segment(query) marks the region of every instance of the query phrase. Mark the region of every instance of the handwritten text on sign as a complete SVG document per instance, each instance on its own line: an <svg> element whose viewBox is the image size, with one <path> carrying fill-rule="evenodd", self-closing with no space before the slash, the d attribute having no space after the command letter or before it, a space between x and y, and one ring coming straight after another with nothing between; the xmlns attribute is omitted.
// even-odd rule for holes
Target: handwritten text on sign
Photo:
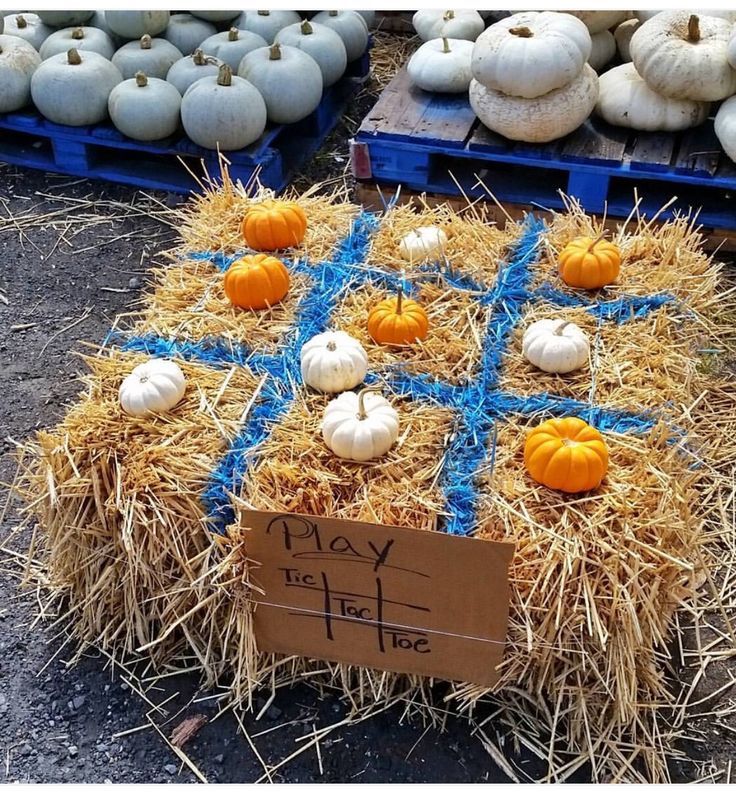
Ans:
<svg viewBox="0 0 736 797"><path fill-rule="evenodd" d="M257 563L251 579L264 593L254 595L256 644L260 650L319 658L325 660L492 686L497 679L496 668L502 658L507 626L509 602L508 567L515 546L410 529L298 515L258 512L245 512L248 557Z"/></svg>

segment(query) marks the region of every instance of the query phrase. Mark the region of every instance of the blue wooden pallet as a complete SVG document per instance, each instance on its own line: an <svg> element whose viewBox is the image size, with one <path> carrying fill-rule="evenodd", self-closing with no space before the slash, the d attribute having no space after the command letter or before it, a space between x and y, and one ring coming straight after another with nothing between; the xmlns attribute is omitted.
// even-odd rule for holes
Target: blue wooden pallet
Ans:
<svg viewBox="0 0 736 797"><path fill-rule="evenodd" d="M217 152L197 146L181 132L167 139L145 143L126 138L109 123L79 128L51 123L32 109L0 115L0 161L36 169L122 183L144 188L186 193L199 187L197 182L181 162L183 160L195 175L204 175L204 168L212 178L220 175ZM257 170L262 185L280 191L286 187L295 173L319 147L338 122L347 101L358 89L369 72L369 55L367 51L363 58L349 65L345 77L325 91L319 106L310 116L296 124L270 126L259 140L245 149L224 153L230 163L229 171L232 178L247 184Z"/></svg>
<svg viewBox="0 0 736 797"><path fill-rule="evenodd" d="M736 230L736 166L721 150L711 121L684 133L642 133L612 126L593 117L570 136L547 144L535 145L509 141L485 128L473 113L466 95L429 94L411 86L405 67L393 79L363 122L351 145L352 164L355 177L376 184L401 185L411 191L474 197L488 196L478 182L479 177L500 201L556 209L564 207L559 191L578 198L587 212L627 217L634 204L634 190L642 199L640 210L648 215L657 211L675 195L678 199L662 217L671 217L675 212L700 209L700 221L706 226L727 230Z"/></svg>

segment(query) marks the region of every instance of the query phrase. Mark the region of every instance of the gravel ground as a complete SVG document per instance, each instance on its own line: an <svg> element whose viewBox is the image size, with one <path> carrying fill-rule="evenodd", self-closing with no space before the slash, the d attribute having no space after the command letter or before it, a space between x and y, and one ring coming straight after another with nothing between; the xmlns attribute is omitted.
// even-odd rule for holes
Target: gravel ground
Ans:
<svg viewBox="0 0 736 797"><path fill-rule="evenodd" d="M13 479L12 444L57 421L78 391L80 341L100 341L114 318L136 299L154 253L171 242L172 231L162 222L125 211L138 197L133 189L0 166L0 216L61 212L50 226L0 233L0 292L9 303L0 303L0 364L6 393L0 408L0 427L3 431L0 479L5 484ZM0 557L0 768L6 782L190 782L197 776L176 757L154 725L166 736L183 719L200 713L211 720L218 712L218 695L199 691L196 679L178 676L146 697L164 708L157 712L136 690L136 682L101 657L88 657L72 669L65 663L69 654L41 623L32 627L41 599L35 592L18 593L19 562L6 547ZM449 716L444 731L404 718L397 707L353 726L344 726L279 768L272 779L290 782L495 782L508 780L466 721ZM331 695L320 695L306 685L281 693L259 721L249 714L242 720L258 756L239 730L237 718L231 711L204 726L184 748L194 764L210 782L253 782L265 774L259 757L271 766L283 761L305 743L298 738L343 718L346 707ZM691 760L673 765L672 779L686 781L703 774L724 781L735 752L736 729L704 715L689 722L684 747ZM367 91L349 110L345 121L299 179L302 185L342 173L347 167L347 137L374 99ZM507 751L521 777L541 777L544 771L529 755ZM710 669L700 688L708 695L732 679L726 666ZM97 212L104 220L97 224L67 220L77 200L77 213ZM0 530L3 541L18 521L12 505ZM733 688L718 695L719 705L736 702ZM175 197L155 195L164 205L176 203Z"/></svg>

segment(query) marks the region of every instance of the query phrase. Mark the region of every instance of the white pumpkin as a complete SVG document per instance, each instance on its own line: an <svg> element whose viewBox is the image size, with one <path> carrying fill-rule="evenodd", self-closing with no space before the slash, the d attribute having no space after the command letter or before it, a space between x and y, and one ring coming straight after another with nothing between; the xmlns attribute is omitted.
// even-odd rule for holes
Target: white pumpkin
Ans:
<svg viewBox="0 0 736 797"><path fill-rule="evenodd" d="M213 35L202 42L200 48L205 54L217 57L221 62L226 63L236 72L244 56L253 50L267 46L267 42L259 35L250 31L242 30L232 27L227 31Z"/></svg>
<svg viewBox="0 0 736 797"><path fill-rule="evenodd" d="M399 253L401 257L411 263L423 263L441 257L444 253L448 241L446 233L439 226L420 226L413 230L402 238L399 244Z"/></svg>
<svg viewBox="0 0 736 797"><path fill-rule="evenodd" d="M154 77L149 78L142 72L137 72L134 78L125 80L113 88L108 101L108 109L110 117L115 127L126 136L139 141L154 141L172 136L179 126L180 116L181 96L175 87L164 80Z"/></svg>
<svg viewBox="0 0 736 797"><path fill-rule="evenodd" d="M363 19L368 29L375 27L376 21L376 11L371 10L366 11L355 10Z"/></svg>
<svg viewBox="0 0 736 797"><path fill-rule="evenodd" d="M545 372L564 374L580 369L588 363L589 355L589 341L584 331L574 323L558 319L542 319L530 325L523 335L522 349L524 357L533 365Z"/></svg>
<svg viewBox="0 0 736 797"><path fill-rule="evenodd" d="M34 103L43 116L55 123L76 126L96 124L106 118L108 98L113 88L122 81L122 75L112 63L96 52L80 53L72 47L69 52L54 55L42 62L33 75L31 81L31 94Z"/></svg>
<svg viewBox="0 0 736 797"><path fill-rule="evenodd" d="M367 48L369 37L368 29L362 17L356 12L351 10L337 11L322 11L313 17L312 22L329 27L339 35L343 41L346 50L348 63L361 57Z"/></svg>
<svg viewBox="0 0 736 797"><path fill-rule="evenodd" d="M642 23L639 19L635 18L623 22L617 26L614 32L614 37L619 55L622 61L626 63L631 61L630 48L630 42L633 35Z"/></svg>
<svg viewBox="0 0 736 797"><path fill-rule="evenodd" d="M709 115L710 103L687 100L677 100L665 97L653 91L641 78L632 63L626 63L611 69L599 78L599 97L596 106L596 113L611 124L643 131L674 131L687 129L702 124Z"/></svg>
<svg viewBox="0 0 736 797"><path fill-rule="evenodd" d="M734 69L736 69L736 30L735 30L728 42L727 49L727 59L730 66Z"/></svg>
<svg viewBox="0 0 736 797"><path fill-rule="evenodd" d="M95 52L107 59L111 59L115 51L115 45L111 38L103 31L90 27L78 27L76 28L67 28L56 31L46 38L42 44L39 53L42 59L45 60L52 56L68 52L69 49L74 48L79 52Z"/></svg>
<svg viewBox="0 0 736 797"><path fill-rule="evenodd" d="M305 383L311 387L326 393L337 393L354 388L364 380L368 366L368 356L360 342L345 332L339 331L329 331L314 336L302 346L300 356L302 378Z"/></svg>
<svg viewBox="0 0 736 797"><path fill-rule="evenodd" d="M267 44L272 44L278 32L286 26L299 23L302 19L296 11L274 9L270 10L245 11L233 22L233 26L256 33L266 40Z"/></svg>
<svg viewBox="0 0 736 797"><path fill-rule="evenodd" d="M414 28L421 39L427 41L438 38L451 38L475 41L485 28L485 24L480 14L474 10L450 10L428 9L415 12L412 20Z"/></svg>
<svg viewBox="0 0 736 797"><path fill-rule="evenodd" d="M731 24L723 19L696 15L681 11L667 11L657 15L641 25L631 38L630 47L632 60L639 74L654 91L672 98L714 102L736 93L736 71L727 63L728 45L731 34Z"/></svg>
<svg viewBox="0 0 736 797"><path fill-rule="evenodd" d="M343 393L328 403L325 410L322 423L322 435L326 444L338 457L361 462L372 460L385 454L397 440L399 431L399 415L387 399L375 393L375 388L366 388L357 393L351 391Z"/></svg>
<svg viewBox="0 0 736 797"><path fill-rule="evenodd" d="M123 44L125 40L114 33L107 23L104 10L97 10L87 23L87 26L97 28L107 33L116 45L119 46Z"/></svg>
<svg viewBox="0 0 736 797"><path fill-rule="evenodd" d="M174 45L184 55L191 55L203 41L218 32L215 26L208 22L186 13L171 14L169 23L161 36Z"/></svg>
<svg viewBox="0 0 736 797"><path fill-rule="evenodd" d="M566 86L532 99L513 97L483 86L476 80L471 81L469 92L470 105L482 123L492 130L512 140L531 142L546 142L568 135L586 120L595 106L598 96L598 76L587 63L579 77Z"/></svg>
<svg viewBox="0 0 736 797"><path fill-rule="evenodd" d="M478 37L472 55L472 69L474 78L488 88L508 95L532 99L568 85L580 75L592 49L591 37L585 25L579 20L567 14L534 11L515 14L494 24Z"/></svg>
<svg viewBox="0 0 736 797"><path fill-rule="evenodd" d="M54 29L42 22L39 16L33 13L16 14L9 15L4 18L4 31L5 35L9 35L16 36L25 40L38 51L43 43L54 31Z"/></svg>
<svg viewBox="0 0 736 797"><path fill-rule="evenodd" d="M217 76L204 77L192 84L183 97L181 107L181 120L187 135L198 145L212 149L218 148L223 151L241 149L256 141L264 132L267 119L266 105L259 91L248 81L239 77L233 77L231 68L224 63L219 69Z"/></svg>
<svg viewBox="0 0 736 797"><path fill-rule="evenodd" d="M41 58L31 44L23 39L9 35L0 34L0 114L15 111L27 105L31 98L31 84L32 76L41 63Z"/></svg>
<svg viewBox="0 0 736 797"><path fill-rule="evenodd" d="M609 29L630 17L630 11L623 11L607 10L605 11L566 11L565 13L572 15L581 20L586 26L592 35Z"/></svg>
<svg viewBox="0 0 736 797"><path fill-rule="evenodd" d="M605 30L591 35L592 45L591 55L588 60L589 65L597 71L600 71L612 61L616 54L616 41L613 34L609 30Z"/></svg>
<svg viewBox="0 0 736 797"><path fill-rule="evenodd" d="M318 23L305 20L301 24L290 25L279 31L274 43L295 47L310 55L317 63L322 73L324 87L329 87L338 81L344 73L347 65L347 52L341 36L330 28Z"/></svg>
<svg viewBox="0 0 736 797"><path fill-rule="evenodd" d="M191 11L190 13L196 17L211 22L227 22L236 18L241 12L237 10L205 10L203 11Z"/></svg>
<svg viewBox="0 0 736 797"><path fill-rule="evenodd" d="M472 78L471 64L474 43L467 40L442 38L425 42L410 58L407 68L408 74L413 84L425 91L447 93L466 93Z"/></svg>
<svg viewBox="0 0 736 797"><path fill-rule="evenodd" d="M722 148L731 160L736 161L736 97L732 97L724 102L720 107L715 117L714 126L715 132Z"/></svg>
<svg viewBox="0 0 736 797"><path fill-rule="evenodd" d="M196 49L192 55L184 57L172 65L166 76L166 80L176 87L182 97L191 85L203 77L217 77L221 63L216 58L205 55L200 49Z"/></svg>
<svg viewBox="0 0 736 797"><path fill-rule="evenodd" d="M40 10L36 12L43 23L53 28L76 27L84 24L91 19L95 12L91 10L65 11L48 11Z"/></svg>
<svg viewBox="0 0 736 797"><path fill-rule="evenodd" d="M105 15L106 23L113 32L124 39L133 40L147 34L153 37L163 32L169 24L170 14L169 10L145 11L114 11L106 10Z"/></svg>
<svg viewBox="0 0 736 797"><path fill-rule="evenodd" d="M705 16L719 17L731 22L736 22L736 12L723 9L710 9L708 10L700 10L696 12ZM636 18L643 22L648 20L660 13L662 13L662 10L641 9L633 12Z"/></svg>
<svg viewBox="0 0 736 797"><path fill-rule="evenodd" d="M119 389L119 400L122 408L127 414L137 417L145 417L166 412L176 406L184 396L186 389L185 377L179 366L173 361L154 358L135 367L122 383Z"/></svg>
<svg viewBox="0 0 736 797"><path fill-rule="evenodd" d="M147 77L165 79L172 65L183 57L182 53L173 45L165 39L151 37L146 33L140 40L126 43L112 56L112 63L119 68L124 79L130 79L139 71L144 72Z"/></svg>
<svg viewBox="0 0 736 797"><path fill-rule="evenodd" d="M268 112L269 121L278 124L287 124L299 121L314 111L319 104L322 96L322 74L316 61L306 53L293 47L274 44L269 47L260 48L249 53L244 57L238 70L238 75L253 84L263 96Z"/></svg>

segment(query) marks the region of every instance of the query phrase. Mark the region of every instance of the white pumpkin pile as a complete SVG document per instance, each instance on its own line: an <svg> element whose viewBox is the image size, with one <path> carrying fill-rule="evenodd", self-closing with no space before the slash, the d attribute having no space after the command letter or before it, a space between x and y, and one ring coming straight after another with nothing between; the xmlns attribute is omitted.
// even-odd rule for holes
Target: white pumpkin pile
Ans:
<svg viewBox="0 0 736 797"><path fill-rule="evenodd" d="M47 11L12 13L0 20L9 35L0 36L0 112L16 111L32 100L42 114L55 123L76 126L95 124L109 117L122 133L137 140L152 141L171 136L182 126L192 141L203 147L230 150L246 147L262 136L267 123L286 124L302 120L318 107L324 89L341 79L349 63L362 56L369 44L368 24L374 12L321 11L307 22L295 11L196 11L172 14L168 11L111 11Z"/></svg>
<svg viewBox="0 0 736 797"><path fill-rule="evenodd" d="M512 15L493 24L476 39L472 54L472 79L469 90L470 103L478 118L490 129L512 140L538 143L551 141L566 135L581 125L591 113L598 98L598 76L588 62L592 51L592 41L588 28L579 18L566 13L530 11Z"/></svg>

